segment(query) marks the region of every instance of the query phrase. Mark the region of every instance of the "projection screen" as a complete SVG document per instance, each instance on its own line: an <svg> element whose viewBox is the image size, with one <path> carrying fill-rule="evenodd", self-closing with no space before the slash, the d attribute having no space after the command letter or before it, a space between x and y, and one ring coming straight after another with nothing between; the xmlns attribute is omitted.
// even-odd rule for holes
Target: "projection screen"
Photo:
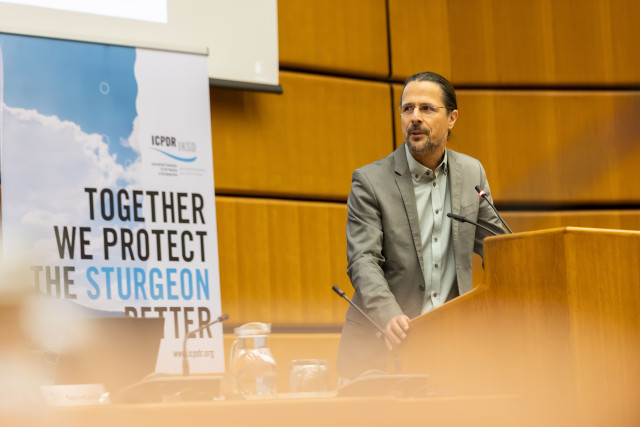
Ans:
<svg viewBox="0 0 640 427"><path fill-rule="evenodd" d="M211 84L215 85L273 92L281 92L278 77L278 55L277 0L27 0L0 0L0 32L31 35L168 50L208 54L208 71Z"/></svg>

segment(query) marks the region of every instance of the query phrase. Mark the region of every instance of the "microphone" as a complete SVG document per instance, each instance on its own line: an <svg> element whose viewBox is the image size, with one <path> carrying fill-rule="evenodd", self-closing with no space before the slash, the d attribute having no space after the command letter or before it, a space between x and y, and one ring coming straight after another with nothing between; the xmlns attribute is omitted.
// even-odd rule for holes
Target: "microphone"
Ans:
<svg viewBox="0 0 640 427"><path fill-rule="evenodd" d="M197 329L187 333L184 339L183 343L182 364L183 372L183 376L188 376L190 375L188 358L186 354L187 352L187 340L191 337L195 336L199 332L217 323L221 323L225 321L229 318L228 314L223 314L212 321L202 326Z"/></svg>
<svg viewBox="0 0 640 427"><path fill-rule="evenodd" d="M395 374L401 374L401 365L398 352L397 345L389 335L374 321L359 307L354 303L346 296L345 292L340 289L337 285L333 285L331 289L335 292L341 297L348 301L349 304L353 307L361 314L383 335L384 335L391 344L393 349L394 356Z"/></svg>
<svg viewBox="0 0 640 427"><path fill-rule="evenodd" d="M509 232L509 233L513 234L513 232L503 219L493 204L487 197L486 192L479 187L479 185L476 185L475 188L479 195L481 197L491 206L498 217L499 219Z"/></svg>
<svg viewBox="0 0 640 427"><path fill-rule="evenodd" d="M487 231L493 235L498 235L497 233L482 225L467 219L467 218L452 213L448 213L447 215L448 217L453 219L462 223L469 223L481 228Z"/></svg>

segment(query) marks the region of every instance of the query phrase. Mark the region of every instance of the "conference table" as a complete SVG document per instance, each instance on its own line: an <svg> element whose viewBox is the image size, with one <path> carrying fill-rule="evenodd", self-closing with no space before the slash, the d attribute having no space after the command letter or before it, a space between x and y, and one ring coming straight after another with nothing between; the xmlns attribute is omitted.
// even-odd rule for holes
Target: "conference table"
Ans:
<svg viewBox="0 0 640 427"><path fill-rule="evenodd" d="M426 425L449 426L508 426L523 425L521 400L516 396L463 396L412 398L380 397L295 397L291 395L276 396L255 400L225 400L205 402L178 402L124 405L103 405L68 407L41 407L12 412L6 411L0 415L0 426L35 427L78 427L82 426L103 427L147 426L151 427L176 426L258 426L263 427L312 426L407 426Z"/></svg>

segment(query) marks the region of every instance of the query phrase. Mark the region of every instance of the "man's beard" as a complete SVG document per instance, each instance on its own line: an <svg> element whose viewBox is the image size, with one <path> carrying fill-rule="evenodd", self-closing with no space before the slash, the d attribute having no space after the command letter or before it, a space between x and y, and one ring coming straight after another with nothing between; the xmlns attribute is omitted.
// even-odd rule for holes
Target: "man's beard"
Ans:
<svg viewBox="0 0 640 427"><path fill-rule="evenodd" d="M419 127L414 127L412 126L407 129L407 143L411 152L415 154L422 154L430 152L436 150L442 143L446 137L441 140L437 142L433 142L430 132ZM419 145L413 144L410 142L411 138L411 132L412 132L417 130L423 132L427 137L426 141Z"/></svg>
<svg viewBox="0 0 640 427"><path fill-rule="evenodd" d="M435 150L439 145L434 143L430 135L427 135L427 139L424 143L416 144L409 143L409 147L410 151L416 154L421 154L430 152Z"/></svg>

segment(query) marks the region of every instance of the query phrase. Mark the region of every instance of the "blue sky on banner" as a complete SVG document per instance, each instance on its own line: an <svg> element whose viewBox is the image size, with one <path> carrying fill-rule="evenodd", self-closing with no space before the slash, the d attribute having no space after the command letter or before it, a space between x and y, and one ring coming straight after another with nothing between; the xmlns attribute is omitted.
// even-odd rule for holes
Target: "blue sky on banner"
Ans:
<svg viewBox="0 0 640 427"><path fill-rule="evenodd" d="M128 139L132 132L134 120L137 115L136 107L137 87L134 71L136 52L135 48L101 45L71 41L63 43L53 39L39 38L5 34L0 34L0 46L2 50L4 70L4 104L10 107L34 110L45 116L57 116L60 120L73 122L79 126L84 133L101 135L118 164L126 167L136 160L138 153L129 146Z"/></svg>
<svg viewBox="0 0 640 427"><path fill-rule="evenodd" d="M117 189L131 187L140 188L141 157L137 149L137 124L140 119L137 109L139 88L135 73L136 50L131 48L4 34L0 34L0 83L3 87L0 96L3 106L0 124L0 139L2 143L2 162L3 206L10 204L10 209L3 209L3 245L13 250L3 253L15 257L20 262L50 266L64 265L76 267L72 277L79 304L98 309L113 311L122 310L121 304L107 300L89 301L86 292L90 287L85 278L88 263L80 258L78 244L74 256L59 254L53 226L91 227L89 251L94 257L94 266L109 264L114 266L145 267L145 261L125 262L114 254L108 261L102 259L103 248L102 227L126 227L135 230L145 227L144 223L130 224L117 219L106 221L97 216L92 221L89 217L88 202L84 187ZM134 304L148 305L148 301L140 300ZM25 256L38 261L22 261Z"/></svg>

